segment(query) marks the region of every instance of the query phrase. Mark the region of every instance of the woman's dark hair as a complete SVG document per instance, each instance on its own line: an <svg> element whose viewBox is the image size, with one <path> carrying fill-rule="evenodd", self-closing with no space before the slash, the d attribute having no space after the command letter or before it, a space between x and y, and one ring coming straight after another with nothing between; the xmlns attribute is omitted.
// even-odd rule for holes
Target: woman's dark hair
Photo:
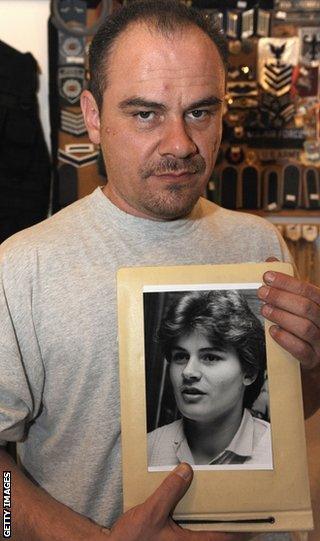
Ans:
<svg viewBox="0 0 320 541"><path fill-rule="evenodd" d="M167 314L162 320L158 335L166 359L170 362L172 350L179 338L196 330L205 336L214 347L221 349L233 347L239 358L243 372L251 376L257 376L254 382L246 388L244 396L244 407L250 407L258 396L264 381L264 376L266 365L265 335L261 321L252 312L243 294L236 290L213 290L209 291L199 291L175 295Z"/></svg>
<svg viewBox="0 0 320 541"><path fill-rule="evenodd" d="M90 88L100 111L102 107L103 94L107 84L108 58L117 39L131 23L138 22L145 23L163 35L170 36L177 30L192 26L196 26L206 33L216 46L219 52L224 65L227 66L227 42L218 24L214 24L211 19L207 18L194 8L188 7L178 0L138 0L132 1L109 16L101 26L92 41L89 54Z"/></svg>

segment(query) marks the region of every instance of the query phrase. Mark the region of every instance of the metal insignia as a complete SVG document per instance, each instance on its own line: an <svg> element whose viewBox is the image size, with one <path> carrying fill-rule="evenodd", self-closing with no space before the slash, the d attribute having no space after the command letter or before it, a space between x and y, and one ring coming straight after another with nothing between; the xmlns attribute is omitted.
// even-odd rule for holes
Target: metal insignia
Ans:
<svg viewBox="0 0 320 541"><path fill-rule="evenodd" d="M261 37L267 37L270 35L271 25L271 12L262 9L258 9L257 12L257 23L256 34Z"/></svg>
<svg viewBox="0 0 320 541"><path fill-rule="evenodd" d="M246 39L250 37L254 34L254 11L255 10L252 9L245 11L242 14L242 18L241 37L242 39Z"/></svg>
<svg viewBox="0 0 320 541"><path fill-rule="evenodd" d="M240 30L240 13L233 12L228 10L227 15L227 26L226 33L228 37L233 38L239 38Z"/></svg>

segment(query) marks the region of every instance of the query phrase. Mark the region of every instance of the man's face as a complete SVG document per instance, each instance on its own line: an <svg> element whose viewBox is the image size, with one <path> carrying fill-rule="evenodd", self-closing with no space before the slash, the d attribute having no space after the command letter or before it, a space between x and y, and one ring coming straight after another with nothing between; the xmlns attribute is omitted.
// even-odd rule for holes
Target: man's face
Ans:
<svg viewBox="0 0 320 541"><path fill-rule="evenodd" d="M124 211L138 216L160 220L174 219L188 214L204 191L214 165L221 137L222 101L224 97L224 68L216 47L200 29L191 26L175 33L170 37L165 37L141 24L133 24L118 39L108 61L107 85L103 98L103 106L98 129L90 134L95 143L100 143L105 160L108 178L105 192L111 201Z"/></svg>

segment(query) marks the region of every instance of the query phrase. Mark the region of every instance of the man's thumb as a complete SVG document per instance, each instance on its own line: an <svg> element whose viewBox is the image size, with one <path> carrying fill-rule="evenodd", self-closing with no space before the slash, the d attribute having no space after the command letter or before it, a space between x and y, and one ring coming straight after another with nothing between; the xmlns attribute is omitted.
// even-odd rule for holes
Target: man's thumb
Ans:
<svg viewBox="0 0 320 541"><path fill-rule="evenodd" d="M150 512L156 512L158 520L166 519L189 488L193 477L193 470L187 463L181 463L167 476L155 492L149 497L145 503L150 507Z"/></svg>

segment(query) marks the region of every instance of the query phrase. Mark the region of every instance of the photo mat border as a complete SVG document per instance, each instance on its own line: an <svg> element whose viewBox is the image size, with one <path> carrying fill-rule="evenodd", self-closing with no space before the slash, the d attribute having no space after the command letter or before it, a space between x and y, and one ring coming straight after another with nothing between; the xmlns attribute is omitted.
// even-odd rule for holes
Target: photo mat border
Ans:
<svg viewBox="0 0 320 541"><path fill-rule="evenodd" d="M308 478L299 362L294 359L270 338L268 331L270 323L266 321L267 351L274 462L274 470L220 471L195 471L192 485L175 510L174 519L195 530L206 529L221 531L259 531L310 530L313 525ZM144 354L143 288L152 285L187 285L215 283L232 284L263 283L263 274L270 269L293 275L292 266L288 263L273 262L269 263L224 265L198 265L170 267L145 267L120 269L118 273L118 310L123 466L124 506L126 510L145 500L158 486L166 476L167 472L147 472L145 383Z"/></svg>

